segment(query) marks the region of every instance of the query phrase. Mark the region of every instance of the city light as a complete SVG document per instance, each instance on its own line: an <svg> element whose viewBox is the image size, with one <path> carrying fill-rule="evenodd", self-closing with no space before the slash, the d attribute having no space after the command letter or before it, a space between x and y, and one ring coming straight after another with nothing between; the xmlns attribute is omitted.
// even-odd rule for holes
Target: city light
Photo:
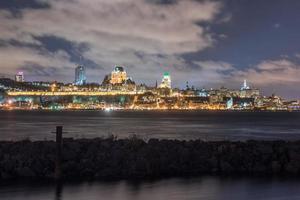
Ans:
<svg viewBox="0 0 300 200"><path fill-rule="evenodd" d="M186 89L171 88L171 76L169 72L163 73L162 81L159 85L149 86L143 84L139 85L129 78L123 66L116 66L110 74L106 75L102 83L90 85L86 83L85 72L85 68L81 65L75 68L75 83L67 84L55 82L50 83L44 82L23 82L21 88L11 80L9 86L1 87L5 89L4 98L8 104L3 104L0 109L21 109L70 110L104 110L108 112L112 110L273 110L287 110L291 111L300 109L300 105L299 101L287 101L275 95L268 97L261 95L260 90L250 86L245 79L239 89L230 89L223 87L216 89L206 89L204 88L198 89L193 86L189 88L188 83ZM24 73L17 73L23 77L24 79Z"/></svg>

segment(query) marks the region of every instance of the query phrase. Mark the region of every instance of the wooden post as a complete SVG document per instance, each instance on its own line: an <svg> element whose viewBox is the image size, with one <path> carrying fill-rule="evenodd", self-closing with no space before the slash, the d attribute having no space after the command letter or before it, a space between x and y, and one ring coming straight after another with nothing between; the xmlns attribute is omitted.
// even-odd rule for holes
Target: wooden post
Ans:
<svg viewBox="0 0 300 200"><path fill-rule="evenodd" d="M63 127L61 126L57 126L56 129L56 153L55 170L55 179L57 179L57 180L61 179L62 173L61 165L62 159L62 141Z"/></svg>

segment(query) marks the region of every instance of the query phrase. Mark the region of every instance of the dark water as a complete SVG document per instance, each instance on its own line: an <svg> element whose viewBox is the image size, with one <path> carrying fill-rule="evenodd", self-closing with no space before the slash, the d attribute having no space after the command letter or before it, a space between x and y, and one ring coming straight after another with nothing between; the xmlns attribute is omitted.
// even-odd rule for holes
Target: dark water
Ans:
<svg viewBox="0 0 300 200"><path fill-rule="evenodd" d="M66 184L59 186L48 184L42 184L38 183L32 184L19 184L0 186L0 199L7 200L93 200L181 200L300 200L300 181L291 179L285 180L276 179L248 178L234 178L201 177L203 178L183 179L170 179L155 181L146 181L138 183L125 181L111 182L78 183L70 184Z"/></svg>
<svg viewBox="0 0 300 200"><path fill-rule="evenodd" d="M52 139L53 135L50 131L54 131L56 125L64 125L64 130L68 132L66 137L87 138L106 136L113 134L121 138L135 134L144 139L154 138L186 139L223 140L225 139L234 140L259 139L269 140L280 139L293 140L300 139L300 112L207 112L187 111L183 112L173 111L169 112L161 111L142 112L130 111L112 111L108 112L102 111L68 111L60 112L38 111L0 111L0 140L18 140L28 138L34 140Z"/></svg>
<svg viewBox="0 0 300 200"><path fill-rule="evenodd" d="M68 137L80 137L88 138L105 136L113 134L124 138L136 133L140 138L148 139L153 137L163 138L221 140L226 139L235 140L258 139L270 140L279 139L293 140L300 139L300 112L179 112L137 112L73 111L63 112L29 111L0 111L0 140L18 140L26 138L38 140L53 139L53 134L49 133L54 130L56 125L63 125ZM169 179L154 181L135 182L121 181L114 182L70 183L59 186L53 184L29 183L0 183L0 199L9 200L94 200L98 199L121 200L212 200L233 200L237 199L248 200L296 200L300 199L300 179L242 178L224 178L211 176L188 179Z"/></svg>

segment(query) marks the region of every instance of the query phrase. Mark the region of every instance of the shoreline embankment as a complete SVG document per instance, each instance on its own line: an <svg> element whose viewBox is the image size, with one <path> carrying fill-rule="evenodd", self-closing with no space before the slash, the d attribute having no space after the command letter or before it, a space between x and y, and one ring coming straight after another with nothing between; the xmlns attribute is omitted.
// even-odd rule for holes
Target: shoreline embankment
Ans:
<svg viewBox="0 0 300 200"><path fill-rule="evenodd" d="M300 176L300 141L257 141L253 140L244 142L222 141L213 142L197 140L186 141L178 140L167 140L151 139L147 141L134 137L126 139L118 139L112 138L78 139L64 138L62 148L62 178L68 180L80 180L123 179L138 179L187 176L214 175L230 175L234 176L238 175L281 176L289 175L296 176ZM0 181L14 179L54 179L56 152L56 143L53 141L33 141L25 140L14 142L4 141L0 142Z"/></svg>

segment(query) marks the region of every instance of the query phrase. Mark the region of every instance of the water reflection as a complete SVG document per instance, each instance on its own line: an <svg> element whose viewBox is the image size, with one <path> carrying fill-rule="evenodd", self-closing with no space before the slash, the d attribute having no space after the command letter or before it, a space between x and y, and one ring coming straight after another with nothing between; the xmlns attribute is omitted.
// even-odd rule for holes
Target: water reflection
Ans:
<svg viewBox="0 0 300 200"><path fill-rule="evenodd" d="M96 182L66 183L63 184L59 183L26 183L18 184L14 183L0 186L0 199L11 200L18 200L22 199L31 200L101 200L154 200L164 200L168 199L177 200L233 200L237 199L250 200L271 200L275 199L286 200L300 200L300 194L299 188L300 184L300 180L296 179L252 178L224 178L207 176L198 178L180 179L181 178L150 181L131 182L133 181Z"/></svg>
<svg viewBox="0 0 300 200"><path fill-rule="evenodd" d="M62 195L63 187L63 183L60 181L59 181L57 182L56 183L55 198L55 200L63 200Z"/></svg>
<svg viewBox="0 0 300 200"><path fill-rule="evenodd" d="M35 111L31 112L21 111L0 111L0 140L21 140L25 138L36 140L53 139L49 132L54 129L56 125L63 124L65 131L69 132L68 137L83 138L91 138L105 136L112 134L117 135L119 138L126 137L133 133L144 139L154 138L173 139L196 139L200 138L206 140L222 140L226 139L235 140L258 139L278 139L293 140L300 139L300 125L299 121L300 117L300 112L199 112L195 111L183 112L142 112L116 112L110 112L109 114L99 111L73 111L57 112Z"/></svg>

